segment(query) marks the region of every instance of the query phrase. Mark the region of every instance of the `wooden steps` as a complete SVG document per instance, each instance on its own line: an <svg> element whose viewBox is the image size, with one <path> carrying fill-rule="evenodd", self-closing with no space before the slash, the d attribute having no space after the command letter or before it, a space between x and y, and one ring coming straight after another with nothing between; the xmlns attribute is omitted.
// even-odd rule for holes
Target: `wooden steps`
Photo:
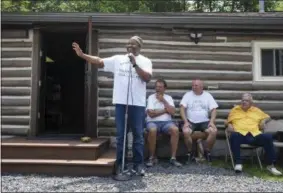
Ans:
<svg viewBox="0 0 283 193"><path fill-rule="evenodd" d="M2 147L2 173L23 173L28 174L32 173L53 175L58 176L66 175L71 176L108 176L112 174L114 168L115 156L115 150L110 148L110 143L108 138L100 139L94 139L89 143L83 143L78 140L28 140L24 138L15 137L8 139L2 139L1 147Z"/></svg>

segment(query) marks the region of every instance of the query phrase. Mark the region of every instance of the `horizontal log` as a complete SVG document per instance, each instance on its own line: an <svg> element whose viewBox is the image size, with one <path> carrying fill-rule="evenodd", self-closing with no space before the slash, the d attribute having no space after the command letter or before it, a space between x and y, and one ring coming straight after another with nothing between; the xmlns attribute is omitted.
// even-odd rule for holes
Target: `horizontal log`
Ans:
<svg viewBox="0 0 283 193"><path fill-rule="evenodd" d="M167 45L149 44L144 44L142 50L143 53L143 49L155 49L178 50L182 50L201 51L210 51L223 52L227 51L234 52L251 52L251 47L246 47L242 48L236 47L232 47L218 46L220 47L208 46L209 45L203 46L204 45L199 46L198 44L192 45ZM117 48L124 48L126 44L124 43L111 43L105 42L107 43L101 42L99 44L99 49Z"/></svg>
<svg viewBox="0 0 283 193"><path fill-rule="evenodd" d="M4 124L8 125L10 124L17 125L29 125L30 120L30 116L27 116L17 115L15 116L1 116L1 119L2 123L0 124Z"/></svg>
<svg viewBox="0 0 283 193"><path fill-rule="evenodd" d="M189 71L181 70L168 70L167 72L162 70L154 70L153 73L153 77L157 77L165 79L178 79L176 80L183 79L193 79L196 77L201 78L199 79L214 80L252 80L252 73L248 72L241 71L237 72L231 71L215 71L209 70L211 71L195 70L187 70Z"/></svg>
<svg viewBox="0 0 283 193"><path fill-rule="evenodd" d="M264 36L256 35L250 36L245 35L241 36L227 36L227 42L236 42L251 41L255 40L260 41L264 40L273 41L281 41L283 40L282 35L278 36L268 35L270 36Z"/></svg>
<svg viewBox="0 0 283 193"><path fill-rule="evenodd" d="M28 41L22 41L18 42L1 42L2 49L3 48L7 48L5 47L10 48L18 48L16 47L20 48L18 47L22 48L26 47L29 48L27 47L32 47L32 42Z"/></svg>
<svg viewBox="0 0 283 193"><path fill-rule="evenodd" d="M1 103L2 107L5 106L29 106L30 104L30 96L2 96L1 99Z"/></svg>
<svg viewBox="0 0 283 193"><path fill-rule="evenodd" d="M4 50L1 51L2 57L3 58L9 58L24 57L30 57L32 56L32 52L30 51L2 51Z"/></svg>
<svg viewBox="0 0 283 193"><path fill-rule="evenodd" d="M209 81L205 80L204 83L204 88L208 90L217 90L215 89L224 90L241 90L246 91L265 90L282 90L283 92L283 84L267 83L254 83L251 81ZM166 79L168 89L172 89L187 90L191 89L191 80L174 80ZM100 88L113 88L113 79L108 78L106 79L102 77L98 77L98 84ZM147 89L154 89L156 79L152 79L147 85Z"/></svg>
<svg viewBox="0 0 283 193"><path fill-rule="evenodd" d="M29 130L30 130L30 126L28 125L6 125L2 124L1 127L1 134L4 135L22 135L26 136L27 135Z"/></svg>
<svg viewBox="0 0 283 193"><path fill-rule="evenodd" d="M153 71L153 78L159 78L175 80L186 80L191 79L191 80L197 77L201 79L210 80L238 80L243 81L248 80L252 80L252 74L251 72L239 71L217 71L209 70L211 71L199 70L166 70L156 69L154 70ZM100 71L99 70L98 75L99 76L106 76L110 78L113 78L113 73L107 73Z"/></svg>
<svg viewBox="0 0 283 193"><path fill-rule="evenodd" d="M190 45L201 46L205 46L224 47L222 46L229 47L234 47L251 48L251 42L222 42L224 41L218 42L204 42L200 41L197 45L193 42L191 41L172 41L164 40L166 41L156 40L143 40L144 45L148 44L165 45L172 45L179 46ZM122 39L112 38L99 38L99 43L122 43L124 44L128 42L129 38Z"/></svg>
<svg viewBox="0 0 283 193"><path fill-rule="evenodd" d="M210 90L209 92L211 93L216 100L240 100L242 95L244 91L237 90L239 91L218 90ZM254 100L283 100L283 91L250 91L250 92L253 96ZM175 100L180 99L184 96L183 95L188 91L186 90L167 90L167 94L171 95ZM99 97L112 97L112 89L104 88L100 88L99 91ZM149 95L154 93L156 91L148 89L147 96L148 97Z"/></svg>
<svg viewBox="0 0 283 193"><path fill-rule="evenodd" d="M1 88L1 92L2 96L29 96L31 92L31 87L6 87L2 86Z"/></svg>
<svg viewBox="0 0 283 193"><path fill-rule="evenodd" d="M241 56L252 56L252 53L250 52L232 52L227 50L222 52L212 51L202 51L184 50L172 50L164 49L160 48L162 49L143 49L143 53L149 53L168 54L176 54L191 55L195 54L210 55L224 55ZM125 52L125 48L123 46L122 48L118 47L114 47L106 49L101 49L100 48L99 53L112 53L112 54Z"/></svg>
<svg viewBox="0 0 283 193"><path fill-rule="evenodd" d="M7 58L3 58L1 59L2 67L31 67L32 60L30 59L32 58L20 58L16 60L13 59L15 58L8 58L11 60L7 60Z"/></svg>
<svg viewBox="0 0 283 193"><path fill-rule="evenodd" d="M105 136L109 137L112 136L116 136L116 128L114 127L101 127L99 128L98 129L98 136Z"/></svg>
<svg viewBox="0 0 283 193"><path fill-rule="evenodd" d="M152 40L157 41L163 41L184 42L190 42L191 40L189 37L189 31L182 31L180 34L179 32L175 33L173 31L155 30L157 29L145 32L126 32L123 30L116 30L111 32L109 31L106 33L101 32L99 36L99 38L104 39L125 39L125 40L134 35L139 34L139 36L143 38L144 41L148 41ZM227 36L227 31L220 35L222 36L213 35L212 36L210 32L203 32L203 35L199 42L219 43L230 42L250 42L259 38L263 39L265 39L261 36L249 36L245 35L241 36L237 36L233 35ZM277 37L270 36L271 39L278 40L282 37L281 36L277 36ZM147 43L144 45L148 45ZM214 33L216 32L211 32Z"/></svg>
<svg viewBox="0 0 283 193"><path fill-rule="evenodd" d="M261 109L266 110L283 110L283 105L282 101L254 101L254 105ZM216 100L219 106L219 109L231 109L235 106L234 105L240 104L240 100L231 100L233 101L225 100ZM99 98L99 107L103 107L112 106L112 98ZM177 108L180 104L180 101L182 100L174 100L175 105Z"/></svg>
<svg viewBox="0 0 283 193"><path fill-rule="evenodd" d="M174 41L178 42L191 41L191 40L188 32L188 35L182 34L184 35L176 34L175 34L169 31L167 32L160 31L158 30L161 33L155 34L157 33L151 33L154 31L144 32L136 32L135 35L137 35L143 38L143 40L147 40L164 41ZM128 39L134 35L133 33L126 33L122 30L120 30L120 33L114 32L103 33L99 33L99 38L104 39ZM201 42L210 42L214 43L215 42L223 42L223 40L216 39L216 37L214 36L204 36L201 38Z"/></svg>
<svg viewBox="0 0 283 193"><path fill-rule="evenodd" d="M28 116L30 113L30 106L4 106L1 108L1 112L3 116L19 115L23 115Z"/></svg>
<svg viewBox="0 0 283 193"><path fill-rule="evenodd" d="M115 115L115 108L112 106L108 106L110 107L100 107L98 113L99 116L104 117L114 117ZM282 110L267 110L264 112L268 114L274 119L283 119L283 115ZM217 112L217 118L222 119L226 119L231 109L218 109ZM174 118L179 119L180 119L179 110L179 108L176 108L176 113L174 117Z"/></svg>
<svg viewBox="0 0 283 193"><path fill-rule="evenodd" d="M29 34L28 35L28 30L22 29L4 29L3 31L2 29L1 35L1 39L8 38L28 38Z"/></svg>
<svg viewBox="0 0 283 193"><path fill-rule="evenodd" d="M247 71L251 71L252 69L252 65L250 64L239 65L227 64L221 64L205 63L197 62L197 61L194 63L174 63L156 62L152 62L153 64L153 70L156 69L178 69L195 70L193 69L200 70L220 70Z"/></svg>
<svg viewBox="0 0 283 193"><path fill-rule="evenodd" d="M113 105L112 102L112 98L106 98L108 97L104 98L100 98L98 99L99 101L99 107L103 107L112 106Z"/></svg>
<svg viewBox="0 0 283 193"><path fill-rule="evenodd" d="M10 68L2 68L1 73L2 73L2 77L31 77L31 67L24 67L12 68L8 67Z"/></svg>
<svg viewBox="0 0 283 193"><path fill-rule="evenodd" d="M148 52L142 51L143 55L151 59L161 58L166 59L175 59L190 60L188 59L195 60L202 60L221 61L240 61L251 62L253 59L254 58L250 55L239 55L223 54L219 55L215 54L197 53L190 54L176 53L171 53ZM111 55L118 54L125 54L125 51L119 51L121 52L116 52L114 53L110 52L100 53L99 51L99 56L103 58L113 56Z"/></svg>
<svg viewBox="0 0 283 193"><path fill-rule="evenodd" d="M27 78L2 78L1 81L1 85L5 87L5 86L7 87L11 86L12 88L12 86L19 87L30 87L31 85L31 77Z"/></svg>

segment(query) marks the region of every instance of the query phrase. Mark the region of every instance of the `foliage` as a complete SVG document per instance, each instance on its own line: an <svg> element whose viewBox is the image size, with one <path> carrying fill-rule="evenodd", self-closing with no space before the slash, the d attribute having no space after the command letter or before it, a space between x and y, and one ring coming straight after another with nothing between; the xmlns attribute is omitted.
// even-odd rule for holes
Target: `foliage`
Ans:
<svg viewBox="0 0 283 193"><path fill-rule="evenodd" d="M259 8L258 0L1 0L1 12L91 12L114 13L120 13L135 12L139 13L158 12L185 12L189 11L204 12L257 12ZM265 0L265 11L283 11L283 2L278 0Z"/></svg>

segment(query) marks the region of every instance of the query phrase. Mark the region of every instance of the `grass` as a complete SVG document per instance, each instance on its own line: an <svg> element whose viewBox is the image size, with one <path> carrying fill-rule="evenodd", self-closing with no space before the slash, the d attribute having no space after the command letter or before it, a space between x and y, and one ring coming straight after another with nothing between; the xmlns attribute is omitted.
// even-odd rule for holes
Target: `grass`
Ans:
<svg viewBox="0 0 283 193"><path fill-rule="evenodd" d="M244 172L253 177L255 176L264 180L272 181L283 182L283 176L276 176L272 175L269 171L268 172L265 165L263 165L263 170L261 170L257 162L256 162L252 165L249 161L243 163L243 172ZM226 163L225 161L221 160L213 160L212 165L217 167L221 167L227 169L232 169L232 166L230 160ZM279 166L276 166L277 169L283 173L283 168Z"/></svg>

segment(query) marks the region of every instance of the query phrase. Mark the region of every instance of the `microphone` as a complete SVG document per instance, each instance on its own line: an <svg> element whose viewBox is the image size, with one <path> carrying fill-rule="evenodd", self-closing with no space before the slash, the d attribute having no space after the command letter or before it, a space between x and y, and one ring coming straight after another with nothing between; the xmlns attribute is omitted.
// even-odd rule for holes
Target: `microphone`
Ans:
<svg viewBox="0 0 283 193"><path fill-rule="evenodd" d="M132 62L132 60L134 57L135 56L131 53L129 53L127 54L130 61Z"/></svg>
<svg viewBox="0 0 283 193"><path fill-rule="evenodd" d="M129 57L133 57L135 56L131 53L128 53L128 57L131 58Z"/></svg>
<svg viewBox="0 0 283 193"><path fill-rule="evenodd" d="M128 53L128 57L130 61L134 68L135 66L136 68L136 64L135 57L132 53Z"/></svg>

